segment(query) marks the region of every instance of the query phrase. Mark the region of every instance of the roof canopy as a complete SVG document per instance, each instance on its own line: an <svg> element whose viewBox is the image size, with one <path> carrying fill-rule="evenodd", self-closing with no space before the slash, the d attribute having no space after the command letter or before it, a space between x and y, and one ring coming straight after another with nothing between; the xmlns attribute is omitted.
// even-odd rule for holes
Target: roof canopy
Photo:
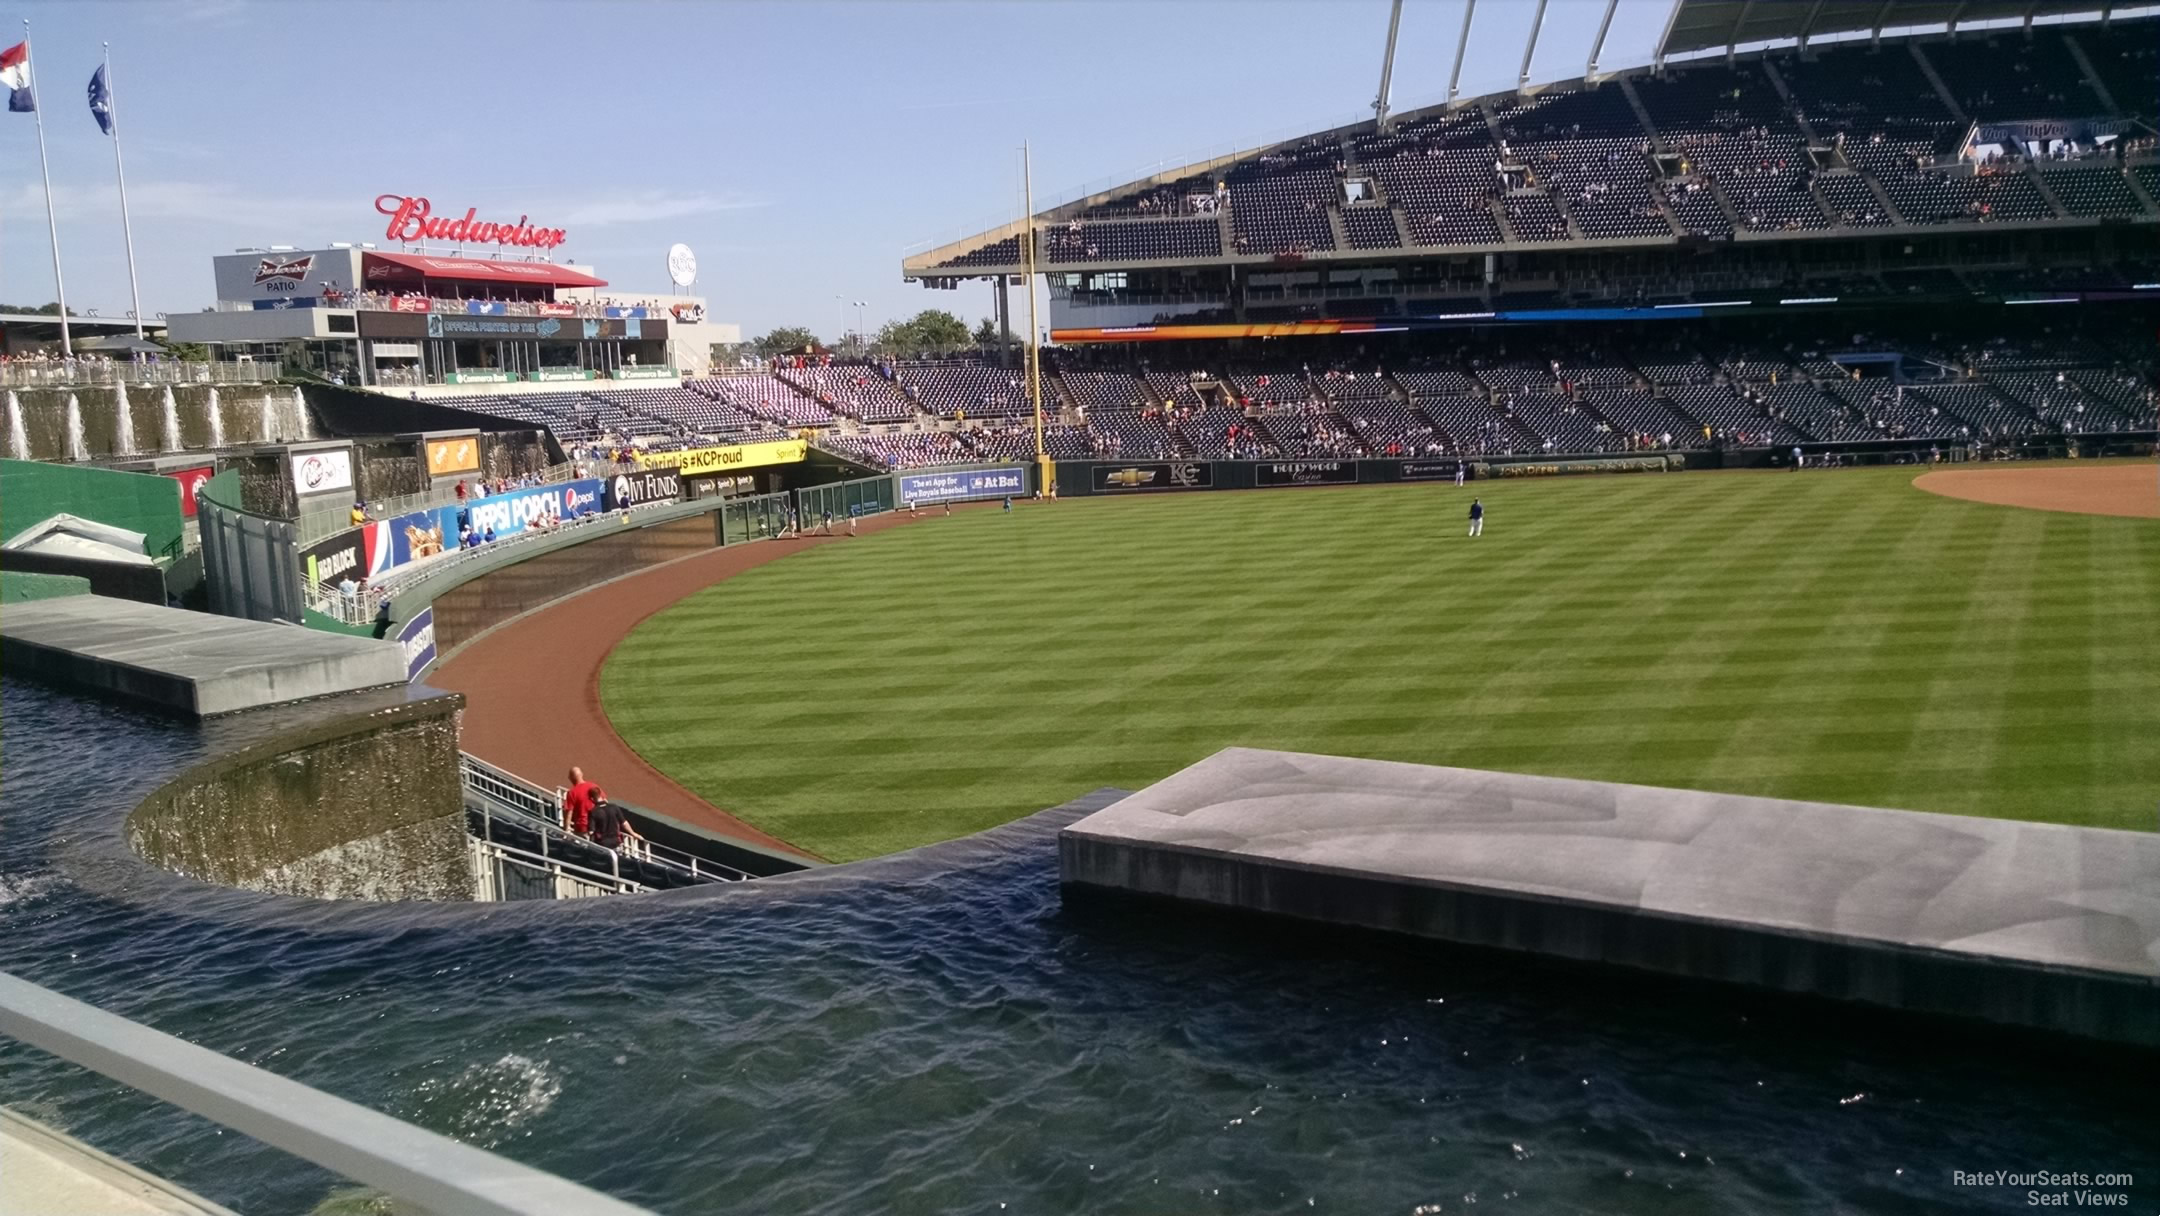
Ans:
<svg viewBox="0 0 2160 1216"><path fill-rule="evenodd" d="M517 283L532 286L575 287L605 287L606 281L568 268L538 261L500 261L491 259L455 258L371 251L364 255L364 276L368 283L435 280Z"/></svg>
<svg viewBox="0 0 2160 1216"><path fill-rule="evenodd" d="M1797 40L1915 26L1954 24L1961 26L1982 22L2097 13L2126 6L2118 0L1774 0L1678 0L1656 58L1778 40Z"/></svg>

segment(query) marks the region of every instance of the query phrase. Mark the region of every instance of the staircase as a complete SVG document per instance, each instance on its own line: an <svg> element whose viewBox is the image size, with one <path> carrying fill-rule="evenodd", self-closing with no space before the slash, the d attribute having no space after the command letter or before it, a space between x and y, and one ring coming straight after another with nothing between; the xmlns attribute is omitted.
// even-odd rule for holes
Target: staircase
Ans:
<svg viewBox="0 0 2160 1216"><path fill-rule="evenodd" d="M1660 136L1646 108L1633 88L1629 77L1621 76L1615 81L1655 147L1660 143Z"/></svg>
<svg viewBox="0 0 2160 1216"><path fill-rule="evenodd" d="M2121 115L2121 109L2087 56L2082 47L2073 36L2066 32L2062 36L2066 48L2079 67L2085 82L2093 91L2095 95L2107 112L2114 115Z"/></svg>
<svg viewBox="0 0 2160 1216"><path fill-rule="evenodd" d="M1971 120L1925 55L1919 42L1908 42L1908 49L1912 57L1943 103L1960 123L1970 124Z"/></svg>
<svg viewBox="0 0 2160 1216"><path fill-rule="evenodd" d="M2022 171L2034 184L2043 198L2054 211L2057 218L2070 218L2070 214L2046 181L2046 174L2040 172L2028 163Z"/></svg>

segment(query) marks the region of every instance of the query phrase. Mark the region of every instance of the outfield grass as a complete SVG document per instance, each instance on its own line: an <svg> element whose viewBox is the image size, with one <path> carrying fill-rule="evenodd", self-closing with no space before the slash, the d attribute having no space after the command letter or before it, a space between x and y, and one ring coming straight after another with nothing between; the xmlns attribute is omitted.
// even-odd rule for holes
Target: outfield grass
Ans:
<svg viewBox="0 0 2160 1216"><path fill-rule="evenodd" d="M1106 785L1137 788L1231 744L2151 831L2160 799L2160 523L1969 504L1913 490L1909 470L1600 477L1475 485L1491 510L1484 538L1462 535L1471 490L1438 485L1086 499L940 518L801 553L710 588L647 621L611 657L600 684L609 718L639 753L711 801L828 858L850 860L973 832Z"/></svg>

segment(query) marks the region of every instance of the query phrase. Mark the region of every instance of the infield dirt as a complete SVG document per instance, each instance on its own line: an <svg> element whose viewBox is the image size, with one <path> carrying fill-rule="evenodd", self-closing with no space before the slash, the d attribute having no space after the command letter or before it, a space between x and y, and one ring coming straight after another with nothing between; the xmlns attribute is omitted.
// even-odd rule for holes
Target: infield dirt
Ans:
<svg viewBox="0 0 2160 1216"><path fill-rule="evenodd" d="M1936 471L1919 476L1914 483L1917 488L1948 497L1993 504L2063 512L2142 518L2160 518L2160 465L2147 462L2090 466L1996 467Z"/></svg>

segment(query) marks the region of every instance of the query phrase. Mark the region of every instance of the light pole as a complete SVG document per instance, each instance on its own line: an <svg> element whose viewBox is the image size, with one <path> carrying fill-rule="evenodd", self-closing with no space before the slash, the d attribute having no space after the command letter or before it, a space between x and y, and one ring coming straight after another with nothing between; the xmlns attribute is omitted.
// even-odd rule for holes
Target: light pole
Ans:
<svg viewBox="0 0 2160 1216"><path fill-rule="evenodd" d="M865 327L863 310L867 307L867 301L855 300L854 305L856 310L857 322L855 333L859 343L867 347L868 338Z"/></svg>

